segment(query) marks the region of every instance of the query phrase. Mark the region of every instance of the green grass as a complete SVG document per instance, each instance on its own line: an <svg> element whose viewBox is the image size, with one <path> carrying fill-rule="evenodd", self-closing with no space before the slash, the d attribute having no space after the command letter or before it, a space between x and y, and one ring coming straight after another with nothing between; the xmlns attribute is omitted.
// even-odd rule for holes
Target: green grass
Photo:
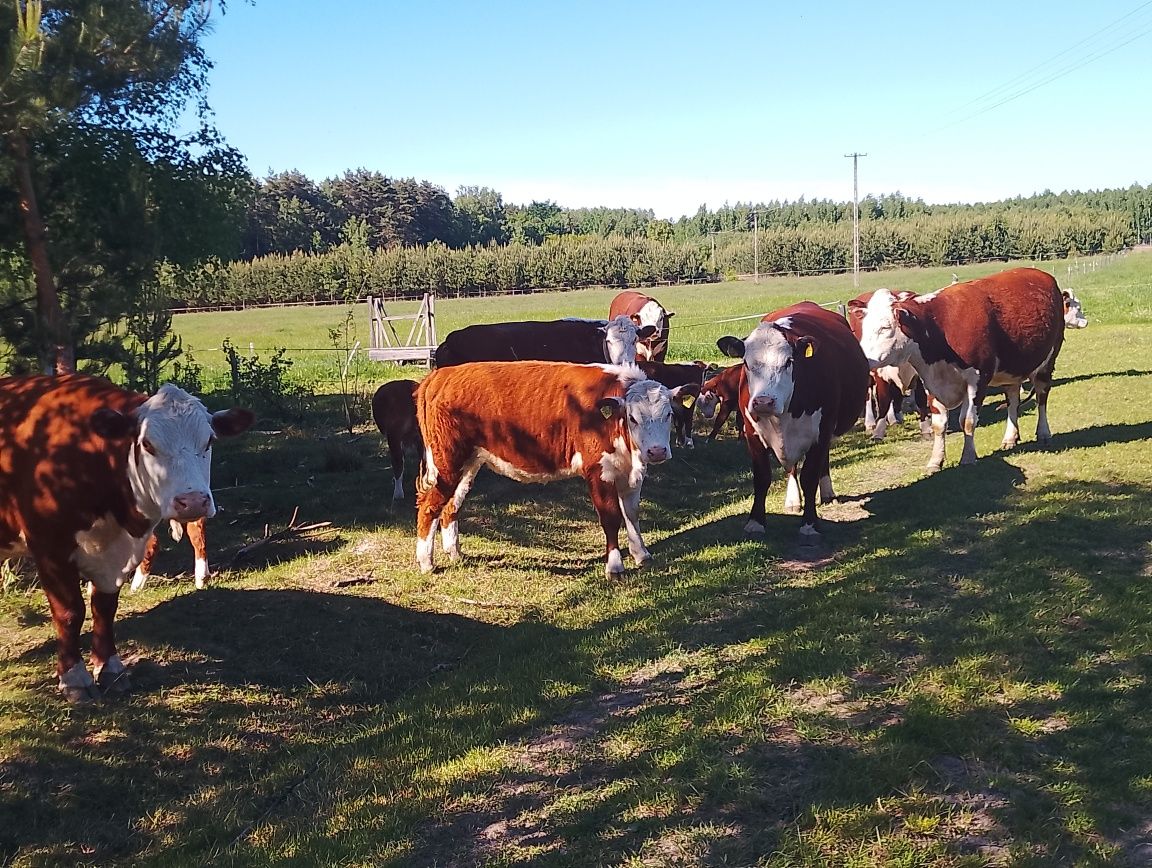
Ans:
<svg viewBox="0 0 1152 868"><path fill-rule="evenodd" d="M796 548L797 517L773 513L763 541L741 533L751 488L744 446L727 438L655 467L644 490L643 525L657 564L613 582L603 578L601 535L580 485L523 486L483 473L462 515L465 561L424 577L415 569L411 500L392 509L388 466L375 432L339 435L335 407L306 424L278 425L217 448L215 478L223 513L209 527L212 561L222 565L245 543L290 521L334 521L326 536L269 543L195 593L185 575L122 598L120 651L133 662L137 691L124 702L91 708L67 708L53 694L51 627L42 593L26 583L0 596L0 862L18 865L131 864L851 865L1126 864L1152 826L1152 340L1152 256L1132 256L1101 271L1063 279L1083 297L1091 326L1067 336L1051 401L1052 449L1034 446L1034 411L1025 413L1018 450L998 452L1004 414L992 400L981 415L976 466L960 468L956 434L943 472L923 476L928 449L908 424L875 446L856 430L837 443L832 471L843 502L825 507L826 549L814 558ZM841 279L663 289L657 295L677 312L672 343L678 357L716 357L706 344L726 328L710 320L764 311L804 296L826 302L853 294ZM605 311L610 293L581 292L442 304L442 333L481 312L527 319ZM293 324L338 311L296 310L182 318L182 333L207 341L281 312L284 343L320 327ZM922 290L948 282L950 270L883 274L884 284ZM361 454L359 469L324 472L330 443ZM163 551L160 571L191 570L185 544ZM779 511L784 493L774 485L768 507Z"/></svg>

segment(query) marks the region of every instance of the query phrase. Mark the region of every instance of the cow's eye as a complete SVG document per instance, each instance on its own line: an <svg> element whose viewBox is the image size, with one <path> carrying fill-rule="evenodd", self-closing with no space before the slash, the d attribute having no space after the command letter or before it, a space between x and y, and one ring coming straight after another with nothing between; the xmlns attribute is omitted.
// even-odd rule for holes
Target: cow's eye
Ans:
<svg viewBox="0 0 1152 868"><path fill-rule="evenodd" d="M637 425L641 424L639 422L634 415L630 414L629 415L629 420L633 425Z"/></svg>
<svg viewBox="0 0 1152 868"><path fill-rule="evenodd" d="M790 358L785 360L784 367L786 369L790 368L793 364L793 360Z"/></svg>
<svg viewBox="0 0 1152 868"><path fill-rule="evenodd" d="M149 454L153 455L157 454L155 448L149 439L145 437L146 438L142 438L141 443L142 448Z"/></svg>

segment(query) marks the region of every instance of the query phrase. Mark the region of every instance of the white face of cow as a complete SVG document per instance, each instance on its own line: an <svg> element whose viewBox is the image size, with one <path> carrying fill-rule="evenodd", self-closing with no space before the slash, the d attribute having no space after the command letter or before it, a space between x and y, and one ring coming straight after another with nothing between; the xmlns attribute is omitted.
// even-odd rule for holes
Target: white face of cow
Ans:
<svg viewBox="0 0 1152 868"><path fill-rule="evenodd" d="M871 369L884 366L897 366L908 360L913 343L900 327L897 321L894 309L896 299L888 289L878 289L869 301L862 320L860 342Z"/></svg>
<svg viewBox="0 0 1152 868"><path fill-rule="evenodd" d="M719 395L715 392L711 390L706 390L701 392L696 403L698 410L704 419L711 420L714 416L719 403Z"/></svg>
<svg viewBox="0 0 1152 868"><path fill-rule="evenodd" d="M232 436L246 430L255 419L248 410L233 409L210 414L200 401L174 385L165 384L135 411L135 423L113 411L99 411L99 429L111 433L127 429L136 434L128 460L128 475L140 511L150 518L161 520L175 519L181 521L212 517L216 510L210 488L210 469L212 446L218 436Z"/></svg>
<svg viewBox="0 0 1152 868"><path fill-rule="evenodd" d="M606 399L609 403L614 403L622 409L634 452L643 464L660 463L671 457L670 442L673 418L672 405L681 389L670 390L661 384L651 380L641 380L628 388L623 399Z"/></svg>
<svg viewBox="0 0 1152 868"><path fill-rule="evenodd" d="M604 327L607 360L609 364L618 365L634 364L636 360L638 339L646 338L655 332L651 326L638 327L628 316L621 314L608 322Z"/></svg>
<svg viewBox="0 0 1152 868"><path fill-rule="evenodd" d="M743 358L749 394L749 404L745 411L755 420L768 416L780 416L788 410L794 389L793 368L794 349L780 330L789 328L791 322L785 319L759 324L743 342L733 338L723 338L719 343L721 350L732 357Z"/></svg>

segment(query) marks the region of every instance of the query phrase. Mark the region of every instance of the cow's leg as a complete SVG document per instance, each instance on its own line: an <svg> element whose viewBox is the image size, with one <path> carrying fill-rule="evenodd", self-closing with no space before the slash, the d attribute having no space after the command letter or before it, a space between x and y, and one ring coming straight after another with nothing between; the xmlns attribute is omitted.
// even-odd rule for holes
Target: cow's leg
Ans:
<svg viewBox="0 0 1152 868"><path fill-rule="evenodd" d="M71 702L88 702L99 698L99 692L80 655L80 637L85 611L80 575L75 565L67 561L51 560L37 557L36 563L41 585L45 590L57 635L58 653L57 670L59 691Z"/></svg>
<svg viewBox="0 0 1152 868"><path fill-rule="evenodd" d="M714 421L710 432L706 438L710 441L714 441L720 429L731 414L731 411L728 402L722 400L715 411Z"/></svg>
<svg viewBox="0 0 1152 868"><path fill-rule="evenodd" d="M459 539L458 514L472 486L482 464L479 460L474 460L463 471L452 497L448 500L441 514L440 521L442 546L451 561L457 561L461 558Z"/></svg>
<svg viewBox="0 0 1152 868"><path fill-rule="evenodd" d="M799 533L801 545L810 545L819 542L820 537L816 507L816 495L821 479L826 473L830 440L821 436L805 455L799 474L801 491L803 496L803 518Z"/></svg>
<svg viewBox="0 0 1152 868"><path fill-rule="evenodd" d="M158 548L158 540L157 535L153 532L146 546L144 554L136 569L130 588L132 592L139 591L145 584L147 579L151 573L151 569L155 554Z"/></svg>
<svg viewBox="0 0 1152 868"><path fill-rule="evenodd" d="M964 437L964 445L960 463L962 465L975 464L977 455L975 447L974 434L977 427L979 410L982 398L981 389L975 384L969 384L966 395L960 409L960 420Z"/></svg>
<svg viewBox="0 0 1152 868"><path fill-rule="evenodd" d="M875 410L875 422L871 437L875 442L885 439L887 427L890 423L890 416L892 408L892 390L889 382L873 375L873 391L876 403Z"/></svg>
<svg viewBox="0 0 1152 868"><path fill-rule="evenodd" d="M803 502L795 468L786 471L786 493L784 505L784 510L789 513L798 514L802 512L803 508Z"/></svg>
<svg viewBox="0 0 1152 868"><path fill-rule="evenodd" d="M864 425L866 433L873 433L876 427L878 414L877 411L877 379L874 375L870 375L870 383L864 409Z"/></svg>
<svg viewBox="0 0 1152 868"><path fill-rule="evenodd" d="M1036 438L1039 443L1049 444L1052 437L1047 418L1047 402L1052 383L1053 367L1051 363L1033 373L1032 378L1037 404L1037 415Z"/></svg>
<svg viewBox="0 0 1152 868"><path fill-rule="evenodd" d="M394 478L393 500L402 500L404 496L403 481L405 466L405 458L403 440L401 433L390 428L387 432L387 438L390 460Z"/></svg>
<svg viewBox="0 0 1152 868"><path fill-rule="evenodd" d="M205 519L201 518L188 523L185 527L188 539L193 549L195 561L194 573L196 589L203 589L206 585L206 580L210 575L207 553Z"/></svg>
<svg viewBox="0 0 1152 868"><path fill-rule="evenodd" d="M586 477L591 500L605 535L606 549L606 574L609 578L622 575L624 571L623 561L618 545L619 533L623 520L621 505L621 497L614 484L603 480L597 472Z"/></svg>
<svg viewBox="0 0 1152 868"><path fill-rule="evenodd" d="M127 692L131 687L126 668L117 652L114 637L114 620L118 605L119 591L108 593L93 586L91 590L92 632L92 647L91 656L92 672L100 688L107 692L120 693Z"/></svg>
<svg viewBox="0 0 1152 868"><path fill-rule="evenodd" d="M753 480L753 500L749 517L744 529L748 533L762 534L766 532L766 516L765 505L766 497L771 481L771 465L769 452L754 433L745 431L745 439L751 459Z"/></svg>
<svg viewBox="0 0 1152 868"><path fill-rule="evenodd" d="M932 420L931 399L921 380L917 376L913 386L913 397L919 418L921 438L927 440L932 438Z"/></svg>
<svg viewBox="0 0 1152 868"><path fill-rule="evenodd" d="M819 480L820 504L826 504L835 501L836 496L830 476L830 448L823 451L823 463Z"/></svg>
<svg viewBox="0 0 1152 868"><path fill-rule="evenodd" d="M943 466L945 458L945 441L948 418L947 408L934 397L931 401L931 427L933 446L930 458L926 468L934 472L940 470Z"/></svg>
<svg viewBox="0 0 1152 868"><path fill-rule="evenodd" d="M445 475L449 470L440 471L432 461L431 451L427 446L417 493L417 522L416 559L422 573L430 573L434 567L433 555L436 532L439 526L441 515L456 489L456 480Z"/></svg>
<svg viewBox="0 0 1152 868"><path fill-rule="evenodd" d="M1006 450L1015 448L1019 441L1019 423L1018 416L1020 401L1021 385L1017 383L1004 386L1007 403L1007 415L1006 426L1001 448Z"/></svg>
<svg viewBox="0 0 1152 868"><path fill-rule="evenodd" d="M639 506L641 494L641 487L620 492L620 501L630 554L638 567L644 566L652 560L651 554L647 549L642 538L639 527Z"/></svg>

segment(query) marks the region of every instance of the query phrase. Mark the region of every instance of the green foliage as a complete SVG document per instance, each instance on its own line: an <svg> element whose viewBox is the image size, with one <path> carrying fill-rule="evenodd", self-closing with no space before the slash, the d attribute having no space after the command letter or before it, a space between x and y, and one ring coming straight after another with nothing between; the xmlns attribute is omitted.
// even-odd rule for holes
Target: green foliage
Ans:
<svg viewBox="0 0 1152 868"><path fill-rule="evenodd" d="M127 318L124 368L127 387L150 394L156 391L162 382L166 368L182 355L183 347L180 338L172 333L172 315L169 309L169 299L166 293L157 286L147 286L136 298L136 308Z"/></svg>
<svg viewBox="0 0 1152 868"><path fill-rule="evenodd" d="M286 357L286 348L277 348L267 361L262 361L259 355L243 356L228 338L221 345L229 370L229 396L233 402L255 410L283 417L299 415L305 393L301 387L292 385L286 375L294 362Z"/></svg>

